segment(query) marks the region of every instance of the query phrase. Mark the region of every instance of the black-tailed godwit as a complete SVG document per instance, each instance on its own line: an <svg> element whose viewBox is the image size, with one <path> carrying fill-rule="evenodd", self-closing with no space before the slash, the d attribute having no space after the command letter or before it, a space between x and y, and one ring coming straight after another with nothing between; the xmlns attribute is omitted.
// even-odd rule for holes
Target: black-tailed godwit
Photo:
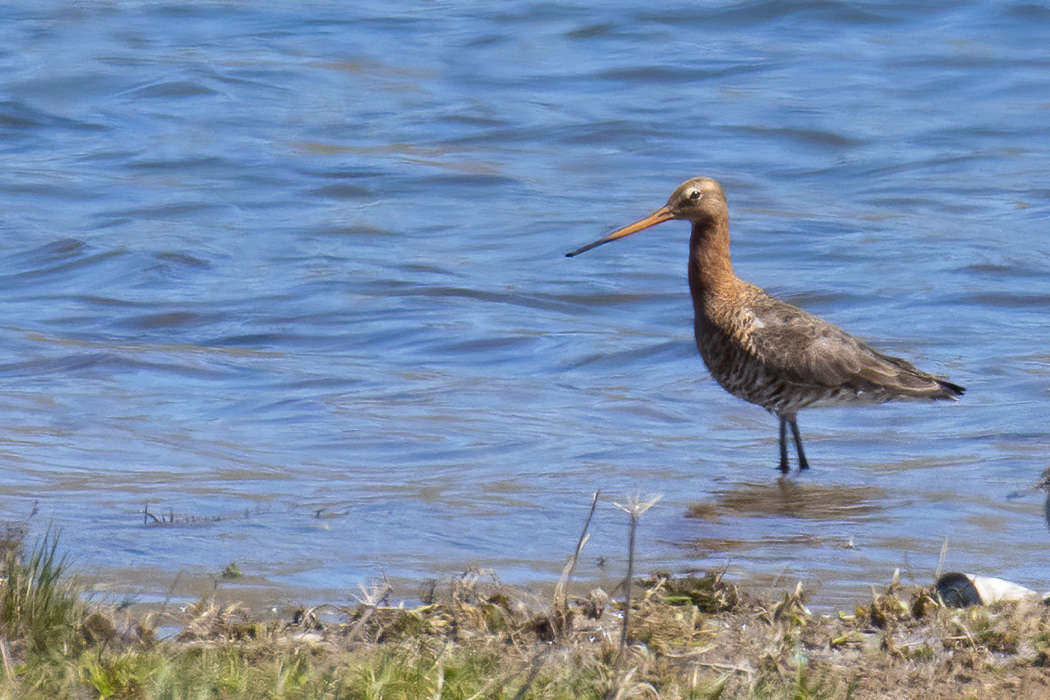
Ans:
<svg viewBox="0 0 1050 700"><path fill-rule="evenodd" d="M567 254L569 258L598 246L674 218L692 222L688 277L694 309L695 340L701 356L716 381L729 393L768 410L779 418L780 471L788 472L787 427L791 428L800 470L808 467L796 418L799 409L810 407L872 404L896 400L957 399L965 388L923 372L904 360L881 353L832 324L772 296L735 275L731 266L728 206L722 186L712 178L694 178L677 187L665 205L648 216Z"/></svg>

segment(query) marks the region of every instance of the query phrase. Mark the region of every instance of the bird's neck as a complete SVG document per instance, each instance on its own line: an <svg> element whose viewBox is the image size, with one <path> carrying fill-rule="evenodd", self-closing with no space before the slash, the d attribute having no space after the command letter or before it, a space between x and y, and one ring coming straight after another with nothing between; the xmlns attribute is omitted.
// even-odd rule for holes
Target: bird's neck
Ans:
<svg viewBox="0 0 1050 700"><path fill-rule="evenodd" d="M704 310L701 305L712 297L731 295L740 282L733 272L730 258L729 243L729 226L727 216L716 220L693 223L690 241L690 249L688 277L695 308L698 313Z"/></svg>

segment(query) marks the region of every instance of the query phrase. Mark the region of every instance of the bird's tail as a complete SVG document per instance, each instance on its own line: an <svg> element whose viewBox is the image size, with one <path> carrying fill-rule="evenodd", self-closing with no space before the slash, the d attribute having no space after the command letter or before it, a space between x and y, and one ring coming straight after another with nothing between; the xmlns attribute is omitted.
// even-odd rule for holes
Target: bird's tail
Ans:
<svg viewBox="0 0 1050 700"><path fill-rule="evenodd" d="M894 376L890 381L882 384L898 392L897 398L905 399L909 398L925 400L955 400L965 392L965 388L961 386L919 370L910 363L905 360L873 351L875 356L892 367Z"/></svg>
<svg viewBox="0 0 1050 700"><path fill-rule="evenodd" d="M935 378L935 380L943 391L933 398L942 398L954 400L965 393L966 389L961 386L941 379Z"/></svg>

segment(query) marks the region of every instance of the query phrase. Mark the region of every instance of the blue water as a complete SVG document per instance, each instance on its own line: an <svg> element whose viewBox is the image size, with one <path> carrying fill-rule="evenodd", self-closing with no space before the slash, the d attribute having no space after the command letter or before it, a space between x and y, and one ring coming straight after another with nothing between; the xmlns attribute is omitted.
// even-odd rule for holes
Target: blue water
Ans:
<svg viewBox="0 0 1050 700"><path fill-rule="evenodd" d="M612 503L663 496L640 520L640 570L724 567L738 580L805 585L829 605L864 594L901 566L905 580L930 582L947 538L944 568L998 575L1039 589L1050 588L1042 494L1006 499L1035 482L1050 454L1050 235L1050 7L1022 2L924 4L760 0L658 9L650 3L387 3L383 2L7 3L0 20L0 518L29 520L33 533L58 526L80 573L139 596L162 595L176 576L209 577L231 561L272 596L337 597L380 575L411 583L480 565L515 583L554 581L572 550L595 489L603 491L579 575L586 580L613 582L624 573L627 519ZM716 176L729 194L737 274L969 389L961 403L816 410L800 415L813 470L778 481L775 419L719 390L695 352L685 272L687 225L675 221L568 261L562 254L652 210L685 178ZM175 515L178 526L143 526L145 506Z"/></svg>

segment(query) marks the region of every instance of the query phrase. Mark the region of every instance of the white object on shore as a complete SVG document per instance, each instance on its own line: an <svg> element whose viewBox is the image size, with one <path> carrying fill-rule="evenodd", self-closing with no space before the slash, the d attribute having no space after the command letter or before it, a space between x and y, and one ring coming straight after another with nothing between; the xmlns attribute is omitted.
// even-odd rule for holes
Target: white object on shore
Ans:
<svg viewBox="0 0 1050 700"><path fill-rule="evenodd" d="M1043 594L1015 583L997 578L954 572L950 572L941 576L935 584L938 595L945 606L962 608L974 605L989 604L1000 601L1041 600L1049 603L1050 594Z"/></svg>

